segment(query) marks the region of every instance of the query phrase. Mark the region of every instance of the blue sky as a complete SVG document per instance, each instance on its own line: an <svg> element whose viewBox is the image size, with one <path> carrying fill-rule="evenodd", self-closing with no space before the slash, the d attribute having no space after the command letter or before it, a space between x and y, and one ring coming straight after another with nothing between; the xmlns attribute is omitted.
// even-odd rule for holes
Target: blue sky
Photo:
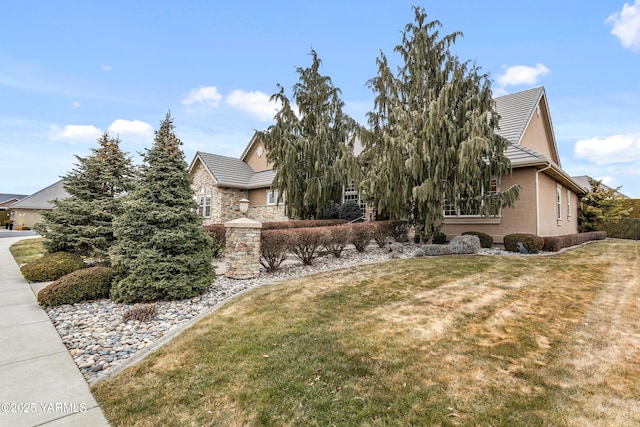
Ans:
<svg viewBox="0 0 640 427"><path fill-rule="evenodd" d="M271 125L276 106L267 101L281 83L289 94L298 77L294 68L310 66L310 49L316 50L323 63L321 70L341 89L347 112L363 125L374 96L364 83L377 73L375 62L381 50L394 61L393 47L401 41L401 31L413 18L412 3L424 6L430 18L443 23L442 33L464 32L453 49L461 59L474 61L492 76L495 95L510 93L541 85L545 86L563 168L572 175L591 175L633 197L640 197L640 0L623 1L601 0L596 2L544 0L535 2L459 0L409 1L332 1L315 2L271 1L118 1L102 2L60 1L6 2L0 16L0 148L1 193L30 194L54 182L73 168L77 155L87 156L104 130L120 136L123 150L139 161L138 153L151 146L155 128L170 109L188 162L198 150L236 157L242 153L254 132Z"/></svg>

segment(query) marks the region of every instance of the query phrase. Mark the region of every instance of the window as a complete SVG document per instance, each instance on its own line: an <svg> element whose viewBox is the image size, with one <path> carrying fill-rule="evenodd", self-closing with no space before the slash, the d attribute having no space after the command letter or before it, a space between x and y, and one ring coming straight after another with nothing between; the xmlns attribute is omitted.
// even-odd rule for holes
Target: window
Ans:
<svg viewBox="0 0 640 427"><path fill-rule="evenodd" d="M488 201L474 200L469 200L469 196L465 194L460 195L456 201L445 200L444 213L445 216L481 216L481 208L486 206L489 215L499 215L499 209L495 197L498 191L497 186L497 179L492 179L490 188L486 195L490 197ZM485 194L484 188L481 195Z"/></svg>
<svg viewBox="0 0 640 427"><path fill-rule="evenodd" d="M275 205L277 204L278 196L278 191L276 190L270 191L272 190L268 191L267 192L267 205Z"/></svg>
<svg viewBox="0 0 640 427"><path fill-rule="evenodd" d="M343 203L349 201L355 201L359 206L363 214L365 213L366 207L365 201L361 199L357 190L355 186L355 181L351 181L350 185L345 188L343 194Z"/></svg>
<svg viewBox="0 0 640 427"><path fill-rule="evenodd" d="M198 208L197 213L199 216L206 217L210 217L211 215L211 196L209 195L202 195L197 197Z"/></svg>
<svg viewBox="0 0 640 427"><path fill-rule="evenodd" d="M566 193L567 199L567 221L570 221L572 215L571 206L571 192L568 188Z"/></svg>
<svg viewBox="0 0 640 427"><path fill-rule="evenodd" d="M560 221L562 220L562 204L561 197L562 195L561 188L559 185L557 188L557 220Z"/></svg>

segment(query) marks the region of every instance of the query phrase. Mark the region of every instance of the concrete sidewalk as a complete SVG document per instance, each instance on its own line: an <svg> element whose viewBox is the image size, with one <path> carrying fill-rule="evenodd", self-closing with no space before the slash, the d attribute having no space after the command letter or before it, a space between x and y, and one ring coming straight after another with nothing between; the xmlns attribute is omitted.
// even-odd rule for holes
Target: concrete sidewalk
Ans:
<svg viewBox="0 0 640 427"><path fill-rule="evenodd" d="M88 385L66 348L48 316L39 305L28 283L22 276L18 267L8 249L11 245L26 236L0 238L0 426L105 426L109 425L91 393Z"/></svg>

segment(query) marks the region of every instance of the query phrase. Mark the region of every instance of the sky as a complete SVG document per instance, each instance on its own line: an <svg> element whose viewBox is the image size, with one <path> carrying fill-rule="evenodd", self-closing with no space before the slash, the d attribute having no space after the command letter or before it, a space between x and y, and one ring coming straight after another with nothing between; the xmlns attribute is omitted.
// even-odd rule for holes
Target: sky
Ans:
<svg viewBox="0 0 640 427"><path fill-rule="evenodd" d="M296 67L310 67L312 48L323 62L320 70L340 89L346 112L365 126L367 112L372 110L374 95L365 83L377 74L376 60L382 51L394 65L399 60L393 49L401 40L403 27L414 20L413 5L424 6L430 20L441 21L440 34L463 33L451 50L461 59L474 62L490 75L495 97L544 85L563 169L572 176L589 175L631 197L640 198L640 0L556 1L517 2L512 0L346 1L301 2L297 1L150 0L97 2L33 0L3 3L0 26L0 193L29 195L57 181L77 164L76 156L87 157L104 131L120 137L121 147L139 164L140 153L151 147L159 123L170 110L188 164L198 150L239 158L255 132L271 125L278 106L268 100L281 84L290 98L297 79Z"/></svg>

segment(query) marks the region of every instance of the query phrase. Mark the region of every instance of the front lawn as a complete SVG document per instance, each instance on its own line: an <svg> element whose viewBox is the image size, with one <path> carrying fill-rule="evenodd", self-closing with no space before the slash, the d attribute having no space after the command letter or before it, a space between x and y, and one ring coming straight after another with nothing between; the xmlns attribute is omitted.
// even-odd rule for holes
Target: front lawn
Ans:
<svg viewBox="0 0 640 427"><path fill-rule="evenodd" d="M97 384L92 391L113 426L154 425L403 425L630 425L640 423L640 271L640 246L637 242L606 240L550 256L453 256L389 261L267 285L231 301L137 365Z"/></svg>

